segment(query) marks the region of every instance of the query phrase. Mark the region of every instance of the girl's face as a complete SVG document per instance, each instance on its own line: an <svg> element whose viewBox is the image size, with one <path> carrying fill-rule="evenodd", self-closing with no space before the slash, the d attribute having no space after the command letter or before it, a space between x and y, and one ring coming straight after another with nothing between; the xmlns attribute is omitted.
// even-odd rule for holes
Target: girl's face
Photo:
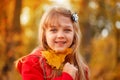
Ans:
<svg viewBox="0 0 120 80"><path fill-rule="evenodd" d="M70 47L73 41L74 35L74 31L72 22L70 18L60 15L57 20L57 21L54 22L54 26L52 26L48 27L45 31L45 35L46 41L49 47L53 50L58 51L56 52L61 52Z"/></svg>

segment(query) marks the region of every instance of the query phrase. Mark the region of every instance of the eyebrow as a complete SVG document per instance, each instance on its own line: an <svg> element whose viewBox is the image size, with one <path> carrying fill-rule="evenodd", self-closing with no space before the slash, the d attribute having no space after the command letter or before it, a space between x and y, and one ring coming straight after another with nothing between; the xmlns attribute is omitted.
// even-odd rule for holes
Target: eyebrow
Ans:
<svg viewBox="0 0 120 80"><path fill-rule="evenodd" d="M72 28L74 26L70 25L65 25L64 28Z"/></svg>

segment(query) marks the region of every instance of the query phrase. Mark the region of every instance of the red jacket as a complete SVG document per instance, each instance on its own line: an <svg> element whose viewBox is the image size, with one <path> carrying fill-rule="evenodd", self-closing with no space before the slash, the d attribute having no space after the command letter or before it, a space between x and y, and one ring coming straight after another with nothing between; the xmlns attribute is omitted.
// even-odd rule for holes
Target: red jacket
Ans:
<svg viewBox="0 0 120 80"><path fill-rule="evenodd" d="M73 80L73 79L68 73L62 72L62 75L60 76L56 76L53 78L54 77L51 78L50 76L52 72L52 68L47 64L45 58L42 57L41 54L40 50L38 49L36 50L32 53L26 56L19 61L17 67L18 70L22 76L22 80Z"/></svg>

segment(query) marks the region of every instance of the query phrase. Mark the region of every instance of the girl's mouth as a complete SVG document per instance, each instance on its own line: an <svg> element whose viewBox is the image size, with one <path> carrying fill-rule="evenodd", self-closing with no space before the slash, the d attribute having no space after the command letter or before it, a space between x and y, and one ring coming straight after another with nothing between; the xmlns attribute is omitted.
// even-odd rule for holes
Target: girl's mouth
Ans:
<svg viewBox="0 0 120 80"><path fill-rule="evenodd" d="M55 41L55 44L59 46L64 46L66 43L66 41Z"/></svg>
<svg viewBox="0 0 120 80"><path fill-rule="evenodd" d="M65 44L67 42L65 41L55 41L56 44Z"/></svg>

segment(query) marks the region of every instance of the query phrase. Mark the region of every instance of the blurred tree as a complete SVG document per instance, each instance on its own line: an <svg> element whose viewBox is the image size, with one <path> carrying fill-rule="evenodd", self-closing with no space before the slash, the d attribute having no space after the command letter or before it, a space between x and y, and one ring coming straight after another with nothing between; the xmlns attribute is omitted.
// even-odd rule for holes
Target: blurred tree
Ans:
<svg viewBox="0 0 120 80"><path fill-rule="evenodd" d="M1 35L3 40L4 46L5 44L4 51L2 51L3 58L0 59L3 59L4 57L4 63L1 68L1 74L0 79L3 80L9 80L10 78L8 72L10 72L12 69L14 64L13 63L15 59L15 56L14 56L16 52L16 50L15 52L16 47L21 45L20 35L21 31L20 20L20 16L21 6L22 0L12 0L10 1L4 0L1 4L0 8L2 9L1 14L2 19L1 17L0 20L3 23L0 25L4 27L2 27L4 32ZM8 10L10 9L14 11L12 11ZM6 7L2 7L4 6L6 5ZM8 13L10 12L11 14ZM15 3L15 7L14 5ZM14 15L11 15L12 14Z"/></svg>

